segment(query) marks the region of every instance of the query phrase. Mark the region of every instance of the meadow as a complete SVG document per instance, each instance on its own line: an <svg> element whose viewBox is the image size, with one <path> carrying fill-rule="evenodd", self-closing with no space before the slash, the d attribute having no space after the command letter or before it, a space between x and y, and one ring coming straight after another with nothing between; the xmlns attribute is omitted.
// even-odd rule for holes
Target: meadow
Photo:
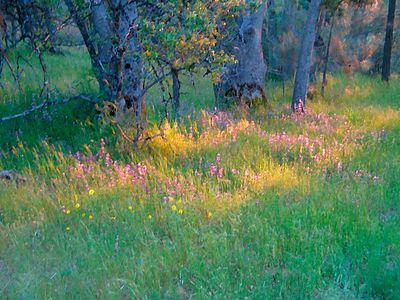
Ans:
<svg viewBox="0 0 400 300"><path fill-rule="evenodd" d="M25 182L0 181L0 298L20 299L47 298L152 298L305 299L400 299L400 287L400 78L395 76L389 85L370 75L338 73L330 76L325 98L318 94L311 100L305 114L292 114L289 107L290 85L283 97L280 83L270 80L268 89L272 110L262 107L216 111L214 107L212 84L207 78L196 77L194 86L187 80L183 95L185 118L181 126L162 122L159 90L154 89L148 97L149 135L162 131L163 136L154 137L135 151L121 136L117 128L99 117L98 108L84 101L76 101L64 106L56 106L22 119L0 124L0 170L13 169L27 178ZM81 49L67 49L62 60L56 56L46 55L54 96L64 97L77 94L93 95L98 91L87 55ZM6 70L0 102L0 117L26 109L39 92L37 81L33 80L39 71L39 64L33 60L21 79L26 94L19 93Z"/></svg>

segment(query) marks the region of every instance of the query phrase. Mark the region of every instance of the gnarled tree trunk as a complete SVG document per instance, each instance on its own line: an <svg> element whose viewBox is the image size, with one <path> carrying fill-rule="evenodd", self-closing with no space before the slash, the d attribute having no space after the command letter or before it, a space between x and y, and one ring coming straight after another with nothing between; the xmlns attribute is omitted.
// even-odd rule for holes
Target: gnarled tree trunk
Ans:
<svg viewBox="0 0 400 300"><path fill-rule="evenodd" d="M91 0L89 8L89 14L82 14L81 10L73 0L64 0L81 33L90 56L96 77L99 83L101 91L106 98L117 103L119 108L123 110L128 109L133 109L137 117L143 114L144 97L143 93L144 85L144 75L141 48L138 39L136 24L138 17L137 9L135 1L125 0L107 1L101 0Z"/></svg>
<svg viewBox="0 0 400 300"><path fill-rule="evenodd" d="M224 74L222 75L221 82L217 84L215 88L216 98L218 106L224 105L228 105L239 102L250 104L259 98L266 101L265 92L265 84L267 69L265 62L262 44L262 29L268 6L268 1L263 1L255 11L250 9L246 10L240 18L236 29L233 49L227 51L235 56L238 63L226 66Z"/></svg>
<svg viewBox="0 0 400 300"><path fill-rule="evenodd" d="M292 109L295 110L303 111L306 103L307 98L307 94L310 76L311 61L314 44L315 40L316 32L316 26L318 19L321 4L322 0L312 0L309 9L307 19L305 25L297 67L296 72L294 88L292 100Z"/></svg>

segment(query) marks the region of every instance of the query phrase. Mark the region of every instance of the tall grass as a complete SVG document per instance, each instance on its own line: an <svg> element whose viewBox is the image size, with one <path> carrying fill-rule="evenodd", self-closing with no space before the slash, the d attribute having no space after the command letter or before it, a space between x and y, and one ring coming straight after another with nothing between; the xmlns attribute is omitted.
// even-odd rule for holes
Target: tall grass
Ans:
<svg viewBox="0 0 400 300"><path fill-rule="evenodd" d="M309 103L309 111L303 116L291 114L278 84L271 84L269 89L274 111L270 113L261 108L248 111L213 112L212 87L206 79L199 79L198 89L188 88L182 107L193 115L182 128L166 123L162 124L165 137L152 139L137 152L126 147L116 131L98 121L94 109L81 103L51 109L45 117L41 114L0 126L1 141L0 169L16 169L28 178L24 184L0 182L0 294L10 298L239 298L370 298L395 299L399 296L400 262L399 206L400 188L400 142L399 81L396 77L389 86L365 75L356 75L351 78L338 74L331 78L326 98L318 96ZM68 94L75 80L85 82L88 75L87 58L71 50L65 57L48 57L55 83ZM2 100L2 115L29 106L24 97L14 101ZM150 107L157 109L157 90L149 97ZM95 85L75 92L97 92ZM160 117L154 112L152 119L156 124ZM63 67L71 77L61 76Z"/></svg>

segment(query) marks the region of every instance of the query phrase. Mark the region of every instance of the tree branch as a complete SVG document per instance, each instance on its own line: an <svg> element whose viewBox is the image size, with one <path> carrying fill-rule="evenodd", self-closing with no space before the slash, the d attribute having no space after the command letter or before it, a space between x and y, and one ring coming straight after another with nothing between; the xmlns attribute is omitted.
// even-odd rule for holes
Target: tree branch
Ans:
<svg viewBox="0 0 400 300"><path fill-rule="evenodd" d="M50 101L46 101L38 105L33 106L29 109L17 114L0 118L0 123L20 118L23 118L37 111L42 110L48 107L57 105L62 104L66 104L72 101L77 100L83 100L94 103L98 102L87 96L81 95L79 96L75 96L71 98L69 98L58 100Z"/></svg>

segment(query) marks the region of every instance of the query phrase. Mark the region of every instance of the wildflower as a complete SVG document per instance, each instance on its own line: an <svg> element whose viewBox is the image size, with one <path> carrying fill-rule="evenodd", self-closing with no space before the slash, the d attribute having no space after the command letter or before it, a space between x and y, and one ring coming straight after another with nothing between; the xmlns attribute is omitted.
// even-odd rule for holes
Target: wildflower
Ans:
<svg viewBox="0 0 400 300"><path fill-rule="evenodd" d="M70 209L67 209L65 213L68 215L71 213Z"/></svg>
<svg viewBox="0 0 400 300"><path fill-rule="evenodd" d="M356 170L355 173L356 178L357 177L361 177L363 175L363 171L361 170Z"/></svg>
<svg viewBox="0 0 400 300"><path fill-rule="evenodd" d="M183 215L184 212L183 209L179 209L178 212L180 215Z"/></svg>
<svg viewBox="0 0 400 300"><path fill-rule="evenodd" d="M221 167L218 171L218 178L223 178L224 176L224 167Z"/></svg>
<svg viewBox="0 0 400 300"><path fill-rule="evenodd" d="M82 213L81 217L82 215L82 218L85 218L86 217L86 213Z"/></svg>
<svg viewBox="0 0 400 300"><path fill-rule="evenodd" d="M149 221L150 220L154 217L150 214L148 216Z"/></svg>
<svg viewBox="0 0 400 300"><path fill-rule="evenodd" d="M89 220L93 220L94 218L94 217L91 213L89 216Z"/></svg>
<svg viewBox="0 0 400 300"><path fill-rule="evenodd" d="M89 190L89 194L90 196L94 195L95 191L92 189Z"/></svg>
<svg viewBox="0 0 400 300"><path fill-rule="evenodd" d="M112 221L115 221L116 219L115 215L114 217L113 215L111 218Z"/></svg>
<svg viewBox="0 0 400 300"><path fill-rule="evenodd" d="M172 211L176 211L177 209L176 205L172 205L172 208L171 206Z"/></svg>
<svg viewBox="0 0 400 300"><path fill-rule="evenodd" d="M81 207L80 203L76 203L75 206L76 209L79 209Z"/></svg>
<svg viewBox="0 0 400 300"><path fill-rule="evenodd" d="M128 205L128 210L131 211L133 211L133 206L131 204L129 207Z"/></svg>
<svg viewBox="0 0 400 300"><path fill-rule="evenodd" d="M208 212L207 215L207 216L209 219L213 216L212 212Z"/></svg>
<svg viewBox="0 0 400 300"><path fill-rule="evenodd" d="M218 171L218 170L217 166L213 165L212 165L210 169L210 175L213 176L217 175Z"/></svg>
<svg viewBox="0 0 400 300"><path fill-rule="evenodd" d="M68 232L70 231L70 227L68 225L66 228L67 233Z"/></svg>

